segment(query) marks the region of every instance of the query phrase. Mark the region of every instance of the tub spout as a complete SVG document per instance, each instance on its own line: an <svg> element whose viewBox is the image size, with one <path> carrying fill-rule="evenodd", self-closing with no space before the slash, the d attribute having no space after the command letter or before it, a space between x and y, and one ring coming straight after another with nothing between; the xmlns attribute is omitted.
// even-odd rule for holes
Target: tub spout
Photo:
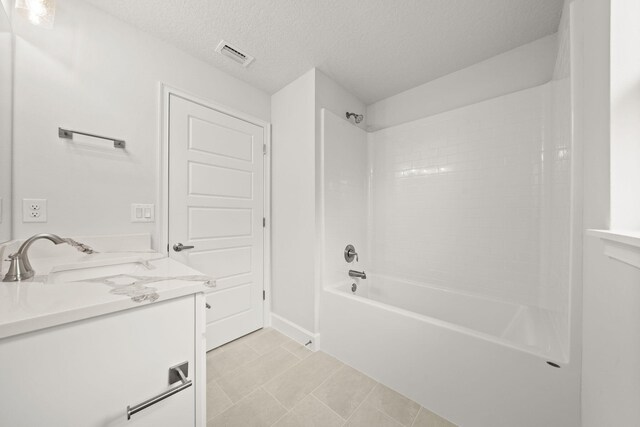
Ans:
<svg viewBox="0 0 640 427"><path fill-rule="evenodd" d="M353 270L349 270L349 273L348 273L350 277L357 278L366 279L366 274L363 270L362 272Z"/></svg>

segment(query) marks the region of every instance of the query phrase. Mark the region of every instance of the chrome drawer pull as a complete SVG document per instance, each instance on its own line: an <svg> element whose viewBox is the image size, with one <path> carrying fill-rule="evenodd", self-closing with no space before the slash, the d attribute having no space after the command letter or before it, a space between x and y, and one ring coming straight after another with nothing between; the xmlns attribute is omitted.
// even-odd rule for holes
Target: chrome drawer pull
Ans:
<svg viewBox="0 0 640 427"><path fill-rule="evenodd" d="M181 382L181 384L168 390L161 394L132 407L127 405L127 420L131 420L131 416L165 399L183 390L192 386L192 380L187 379L183 370L184 369L188 376L188 362L183 363L169 368L169 383L173 384L176 380Z"/></svg>

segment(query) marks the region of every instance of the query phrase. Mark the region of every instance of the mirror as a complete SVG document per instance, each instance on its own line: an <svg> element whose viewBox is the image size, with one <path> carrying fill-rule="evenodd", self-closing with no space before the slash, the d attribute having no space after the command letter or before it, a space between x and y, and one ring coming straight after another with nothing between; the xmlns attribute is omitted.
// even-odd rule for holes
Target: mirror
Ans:
<svg viewBox="0 0 640 427"><path fill-rule="evenodd" d="M13 68L12 63L13 55L12 51L13 47L11 25L6 7L9 3L1 2L0 7L0 243L11 239L11 197L12 185L11 181L12 175L11 167L12 163L12 75Z"/></svg>

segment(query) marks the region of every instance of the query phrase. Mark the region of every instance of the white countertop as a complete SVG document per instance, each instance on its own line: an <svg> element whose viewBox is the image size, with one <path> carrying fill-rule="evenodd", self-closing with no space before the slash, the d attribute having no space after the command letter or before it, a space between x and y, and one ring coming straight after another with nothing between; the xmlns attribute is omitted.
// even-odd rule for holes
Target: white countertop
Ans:
<svg viewBox="0 0 640 427"><path fill-rule="evenodd" d="M31 258L31 263L36 271L36 275L31 281L17 282L0 282L0 339L45 328L163 301L210 290L213 282L199 272L160 253L148 251L144 252L119 252L88 254L79 253L62 257ZM109 273L98 278L72 278L76 274L84 269L97 266L107 268ZM56 283L55 277L49 273L68 274L62 283ZM130 271L120 272L115 264L128 264Z"/></svg>

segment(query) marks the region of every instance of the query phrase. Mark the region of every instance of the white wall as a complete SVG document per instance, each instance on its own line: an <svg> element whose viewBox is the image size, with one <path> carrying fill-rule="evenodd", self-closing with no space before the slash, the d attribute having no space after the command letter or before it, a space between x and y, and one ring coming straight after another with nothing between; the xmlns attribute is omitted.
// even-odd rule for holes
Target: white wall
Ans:
<svg viewBox="0 0 640 427"><path fill-rule="evenodd" d="M557 35L550 35L474 65L377 102L367 107L368 130L376 130L411 121L514 92L540 85L551 80L557 52Z"/></svg>
<svg viewBox="0 0 640 427"><path fill-rule="evenodd" d="M640 426L640 335L640 271L604 256L602 244L596 237L584 237L584 267L582 383L582 423L583 427L620 426ZM625 202L624 196L638 198L636 193L610 199L610 183L618 189L620 185L618 170L610 171L610 167L617 167L617 162L610 162L610 138L617 135L616 130L610 129L610 113L613 126L619 125L616 111L620 106L620 87L610 80L623 70L616 69L611 73L611 59L620 53L611 52L611 43L630 29L620 19L626 12L633 21L637 21L637 14L632 13L637 6L635 1L615 0L611 2L595 0L576 0L574 5L580 13L583 59L578 71L580 94L576 119L581 128L584 151L584 228L609 229L610 217L617 205L610 205L610 200ZM612 154L618 149L611 140ZM623 42L614 51L627 45Z"/></svg>
<svg viewBox="0 0 640 427"><path fill-rule="evenodd" d="M272 143L272 201L271 205L272 231L272 312L302 328L313 333L315 329L315 286L316 269L315 170L315 71L313 69L273 95L271 99Z"/></svg>
<svg viewBox="0 0 640 427"><path fill-rule="evenodd" d="M0 242L6 241L11 238L11 177L12 171L11 158L12 136L12 79L13 69L12 65L13 55L13 37L11 31L11 24L5 6L0 6L0 200Z"/></svg>
<svg viewBox="0 0 640 427"><path fill-rule="evenodd" d="M311 70L272 96L272 115L273 143L272 164L273 264L273 286L272 307L273 313L314 335L319 331L318 305L319 289L322 280L321 203L322 169L321 165L322 109L326 108L346 123L345 112L364 113L365 105L316 68ZM365 127L364 121L359 127Z"/></svg>
<svg viewBox="0 0 640 427"><path fill-rule="evenodd" d="M611 228L618 229L640 230L640 198L637 193L640 187L640 57L637 50L640 45L640 0L613 0L611 4L611 95Z"/></svg>
<svg viewBox="0 0 640 427"><path fill-rule="evenodd" d="M16 15L14 25L16 36L14 145L15 149L15 238L46 231L62 234L81 235L144 232L155 233L156 224L130 223L130 203L157 203L160 138L160 82L268 121L270 117L270 96L190 56L79 0L58 1L54 29L48 30L31 25ZM124 139L128 142L126 151L116 149L103 142L70 142L57 137L58 126ZM48 222L43 224L26 224L21 221L21 198L48 198Z"/></svg>

